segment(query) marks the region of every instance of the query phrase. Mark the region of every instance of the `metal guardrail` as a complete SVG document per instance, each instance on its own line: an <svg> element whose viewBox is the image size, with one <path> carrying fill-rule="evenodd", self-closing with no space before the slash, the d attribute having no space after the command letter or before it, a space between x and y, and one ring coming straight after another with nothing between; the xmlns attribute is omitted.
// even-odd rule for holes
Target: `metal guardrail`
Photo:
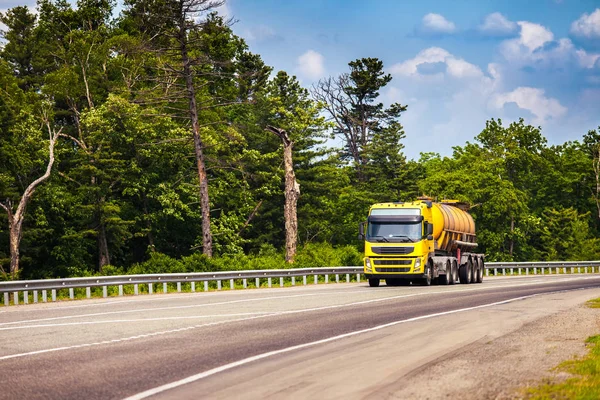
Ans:
<svg viewBox="0 0 600 400"><path fill-rule="evenodd" d="M223 282L228 282L229 289L234 290L239 283L244 290L250 286L259 287L264 283L271 288L273 284L273 279L279 278L279 286L283 287L287 281L293 286L297 284L296 278L302 278L302 284L307 286L310 277L314 284L318 284L320 276L325 283L329 283L329 276L335 276L335 283L340 282L340 276L345 276L345 281L350 282L355 274L359 283L363 273L363 266L264 270L232 271L215 272L129 275L55 279L0 282L0 292L3 296L5 307L11 304L10 298L12 293L12 304L19 304L21 296L23 304L28 304L31 296L32 303L38 303L40 291L42 302L48 302L48 290L52 301L56 301L58 292L62 290L68 290L70 299L75 299L75 289L85 288L85 298L92 298L92 288L102 288L102 297L108 297L108 287L117 287L119 296L124 296L124 287L133 288L133 295L140 294L140 284L150 294L154 293L154 285L162 285L163 294L168 292L169 283L176 284L177 293L182 291L182 284L189 284L190 292L209 291L211 286L216 286L216 290L224 289ZM600 272L600 261L582 261L580 262L500 262L486 263L486 276L494 275L535 274L553 273L557 274L592 273ZM198 288L195 283L203 283Z"/></svg>

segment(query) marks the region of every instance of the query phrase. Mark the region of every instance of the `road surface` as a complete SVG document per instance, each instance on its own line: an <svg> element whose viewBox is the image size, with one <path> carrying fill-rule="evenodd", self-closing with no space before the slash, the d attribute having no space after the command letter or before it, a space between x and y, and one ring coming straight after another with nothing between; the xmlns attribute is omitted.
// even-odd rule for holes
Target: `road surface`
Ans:
<svg viewBox="0 0 600 400"><path fill-rule="evenodd" d="M4 372L0 398L94 399L267 398L392 398L406 390L424 368L488 341L508 334L534 321L572 308L588 299L600 296L600 275L584 275L512 277L487 279L481 284L421 287L389 287L369 288L366 283L318 285L284 288L185 294L175 294L88 300L11 307L0 309L0 369Z"/></svg>

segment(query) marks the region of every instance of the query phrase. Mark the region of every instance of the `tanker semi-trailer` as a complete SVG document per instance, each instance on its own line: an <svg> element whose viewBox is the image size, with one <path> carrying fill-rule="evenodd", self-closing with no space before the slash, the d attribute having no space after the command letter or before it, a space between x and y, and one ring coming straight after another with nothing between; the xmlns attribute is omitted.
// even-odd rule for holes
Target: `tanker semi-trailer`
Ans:
<svg viewBox="0 0 600 400"><path fill-rule="evenodd" d="M435 282L447 285L457 283L482 283L484 273L484 255L473 252L477 246L474 220L468 212L469 205L453 200L434 202L428 197L419 197L417 201L409 202L377 203L370 207L368 219L359 225L359 238L365 242L364 272L371 287L378 287L382 278L388 286L397 286L413 284L430 285Z"/></svg>

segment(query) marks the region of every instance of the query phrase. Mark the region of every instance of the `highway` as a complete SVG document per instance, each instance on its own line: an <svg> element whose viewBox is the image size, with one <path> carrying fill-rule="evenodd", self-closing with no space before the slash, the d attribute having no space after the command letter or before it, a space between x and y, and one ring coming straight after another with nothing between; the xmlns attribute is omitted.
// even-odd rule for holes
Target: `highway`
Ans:
<svg viewBox="0 0 600 400"><path fill-rule="evenodd" d="M417 286L368 288L368 283L316 285L283 288L141 296L28 305L0 309L0 368L3 372L1 399L89 399L272 398L395 398L393 394L406 388L408 378L432 363L480 343L509 333L533 321L564 310L600 295L600 275L571 275L486 278L482 284L424 287Z"/></svg>

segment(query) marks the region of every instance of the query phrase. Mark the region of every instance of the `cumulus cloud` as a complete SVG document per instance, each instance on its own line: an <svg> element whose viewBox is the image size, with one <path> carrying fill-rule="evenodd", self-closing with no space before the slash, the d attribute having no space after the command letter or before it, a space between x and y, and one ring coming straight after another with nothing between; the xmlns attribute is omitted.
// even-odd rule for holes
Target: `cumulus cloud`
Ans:
<svg viewBox="0 0 600 400"><path fill-rule="evenodd" d="M497 108L503 108L505 104L514 103L520 108L531 112L536 117L533 124L542 124L546 122L550 119L563 117L567 112L567 108L561 105L557 99L552 98L545 96L545 90L537 88L527 87L518 87L512 91L495 95L491 100L492 105Z"/></svg>
<svg viewBox="0 0 600 400"><path fill-rule="evenodd" d="M443 16L439 14L433 13L429 13L424 16L420 25L416 27L415 26L414 35L419 36L427 36L431 37L440 36L450 35L456 33L457 31L456 25L452 22L448 20Z"/></svg>
<svg viewBox="0 0 600 400"><path fill-rule="evenodd" d="M392 73L407 76L411 76L426 79L442 78L446 74L456 78L473 78L482 77L483 73L479 67L453 55L444 49L439 47L430 47L420 52L412 59L393 65L390 70ZM443 70L430 74L424 73L423 69L430 65L441 64L444 66Z"/></svg>
<svg viewBox="0 0 600 400"><path fill-rule="evenodd" d="M322 77L325 72L324 61L324 57L319 53L313 50L309 50L297 58L297 65L298 69L301 75L309 79L315 80Z"/></svg>
<svg viewBox="0 0 600 400"><path fill-rule="evenodd" d="M590 14L585 13L578 19L572 23L570 31L573 36L580 37L590 39L600 39L600 7Z"/></svg>
<svg viewBox="0 0 600 400"><path fill-rule="evenodd" d="M497 36L509 35L515 33L517 30L518 26L516 23L509 20L502 14L498 12L495 12L486 16L482 24L478 26L478 31L486 35Z"/></svg>

